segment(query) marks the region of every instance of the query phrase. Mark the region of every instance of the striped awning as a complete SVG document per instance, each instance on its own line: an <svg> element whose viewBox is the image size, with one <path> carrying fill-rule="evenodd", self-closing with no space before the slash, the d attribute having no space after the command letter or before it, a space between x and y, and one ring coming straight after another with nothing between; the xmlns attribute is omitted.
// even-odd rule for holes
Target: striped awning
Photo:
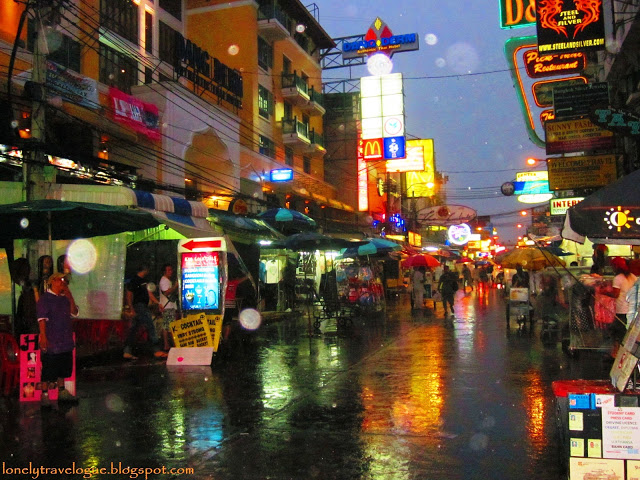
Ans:
<svg viewBox="0 0 640 480"><path fill-rule="evenodd" d="M206 218L208 214L208 209L202 202L189 201L185 199L135 190L125 187L117 186L53 184L46 198L74 201L77 201L137 207L150 213L163 224L188 238L194 238L208 236L219 236L223 234L215 229Z"/></svg>
<svg viewBox="0 0 640 480"><path fill-rule="evenodd" d="M211 225L207 219L208 209L203 203L137 190L133 190L136 200L137 207L150 212L159 221L188 238L221 235Z"/></svg>

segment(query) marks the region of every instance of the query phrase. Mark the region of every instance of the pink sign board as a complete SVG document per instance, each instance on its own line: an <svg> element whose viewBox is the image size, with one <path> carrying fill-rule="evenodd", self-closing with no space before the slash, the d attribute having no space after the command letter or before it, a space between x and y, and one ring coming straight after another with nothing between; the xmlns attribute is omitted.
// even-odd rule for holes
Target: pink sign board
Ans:
<svg viewBox="0 0 640 480"><path fill-rule="evenodd" d="M41 376L42 369L41 358L41 354L38 344L38 334L29 334L27 335L21 335L19 349L20 372L19 399L22 402L40 401L42 389ZM73 355L73 368L72 375L65 379L65 387L72 395L76 395L76 368L75 364L76 356L76 351L74 348ZM49 387L49 396L52 401L57 400L58 394L57 386L53 388Z"/></svg>

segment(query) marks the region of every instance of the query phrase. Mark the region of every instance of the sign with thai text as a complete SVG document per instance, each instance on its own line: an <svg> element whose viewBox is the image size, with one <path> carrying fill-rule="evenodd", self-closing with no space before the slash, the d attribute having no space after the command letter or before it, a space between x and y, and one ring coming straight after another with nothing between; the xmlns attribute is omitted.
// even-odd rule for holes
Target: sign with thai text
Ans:
<svg viewBox="0 0 640 480"><path fill-rule="evenodd" d="M554 191L559 190L568 190L582 188L602 187L612 183L617 177L617 172L616 159L615 155L597 155L595 156L563 157L559 158L551 158L547 159L547 163L550 189Z"/></svg>
<svg viewBox="0 0 640 480"><path fill-rule="evenodd" d="M532 78L538 78L552 76L562 74L574 74L582 72L586 68L587 62L586 55L582 52L570 52L558 54L553 54L540 55L537 49L526 50L524 56L525 66L528 76Z"/></svg>
<svg viewBox="0 0 640 480"><path fill-rule="evenodd" d="M546 143L546 154L557 154L583 151L587 150L613 148L615 145L615 140L613 132L603 129L596 125L588 119L559 120L548 121L545 123Z"/></svg>
<svg viewBox="0 0 640 480"><path fill-rule="evenodd" d="M419 50L419 37L417 33L394 35L386 23L377 17L367 31L362 40L351 42L344 42L342 46L342 53L343 59L350 59L365 55L369 56L378 53L382 53L391 57L395 53L407 51Z"/></svg>
<svg viewBox="0 0 640 480"><path fill-rule="evenodd" d="M159 115L157 106L142 101L115 88L110 87L109 91L109 95L113 108L114 120L130 128L135 131L143 134L150 139L155 141L160 140L161 136L159 129Z"/></svg>
<svg viewBox="0 0 640 480"><path fill-rule="evenodd" d="M575 205L584 199L584 197L576 197L572 198L555 198L550 200L550 215L565 215L567 210L574 205Z"/></svg>
<svg viewBox="0 0 640 480"><path fill-rule="evenodd" d="M538 50L541 54L590 49L594 50L603 49L605 44L605 34L603 8L603 0L576 0L572 2L567 2L563 0L541 0L536 3L536 24L538 43Z"/></svg>

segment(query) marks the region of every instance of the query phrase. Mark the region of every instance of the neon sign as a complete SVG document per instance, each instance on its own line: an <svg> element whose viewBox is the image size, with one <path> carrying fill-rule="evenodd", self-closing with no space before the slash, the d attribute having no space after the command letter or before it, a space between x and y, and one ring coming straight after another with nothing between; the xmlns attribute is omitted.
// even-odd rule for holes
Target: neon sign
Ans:
<svg viewBox="0 0 640 480"><path fill-rule="evenodd" d="M456 245L462 245L467 244L469 240L471 235L471 230L468 224L461 224L457 225L451 225L448 230L448 238L450 242Z"/></svg>
<svg viewBox="0 0 640 480"><path fill-rule="evenodd" d="M532 78L551 76L559 74L574 74L582 71L586 68L587 62L585 52L571 52L559 54L555 54L539 55L537 49L533 49L525 52L524 57L525 66L528 76Z"/></svg>
<svg viewBox="0 0 640 480"><path fill-rule="evenodd" d="M616 208L612 208L605 213L604 222L608 225L608 229L611 230L616 229L617 232L621 232L623 229L631 229L633 224L640 225L640 217L634 217L630 216L631 211L623 207L619 206Z"/></svg>
<svg viewBox="0 0 640 480"><path fill-rule="evenodd" d="M406 51L419 50L419 38L417 33L397 35L393 35L387 24L377 17L372 24L364 36L363 40L343 43L343 49L342 53L343 59L350 59L367 55L369 56L378 53L382 53L391 57L394 53Z"/></svg>
<svg viewBox="0 0 640 480"><path fill-rule="evenodd" d="M361 137L360 132L358 132L357 162L358 202L358 211L368 211L369 207L368 196L368 171L364 156L364 142Z"/></svg>
<svg viewBox="0 0 640 480"><path fill-rule="evenodd" d="M284 182L289 181L293 179L293 169L274 169L270 171L270 182Z"/></svg>

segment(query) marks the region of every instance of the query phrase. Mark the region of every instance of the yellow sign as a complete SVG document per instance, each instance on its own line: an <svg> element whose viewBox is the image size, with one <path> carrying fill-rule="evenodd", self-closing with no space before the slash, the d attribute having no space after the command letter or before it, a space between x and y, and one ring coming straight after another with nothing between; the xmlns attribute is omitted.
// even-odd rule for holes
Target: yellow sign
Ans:
<svg viewBox="0 0 640 480"><path fill-rule="evenodd" d="M220 339L222 328L222 315L207 315L203 312L188 315L184 318L176 320L170 323L170 331L177 347L213 347L214 351L217 351Z"/></svg>
<svg viewBox="0 0 640 480"><path fill-rule="evenodd" d="M424 159L424 168L420 171L406 172L406 197L430 197L434 195L435 191L434 143L433 139L422 139L420 140L407 140L407 148L414 147L422 147Z"/></svg>
<svg viewBox="0 0 640 480"><path fill-rule="evenodd" d="M538 170L540 171L520 172L516 173L516 182L537 181L543 181L548 180L548 172L545 170Z"/></svg>
<svg viewBox="0 0 640 480"><path fill-rule="evenodd" d="M614 132L603 129L591 122L589 119L583 118L579 119L546 121L545 125L546 139L546 154L552 154L567 153L598 149L611 148L615 146Z"/></svg>
<svg viewBox="0 0 640 480"><path fill-rule="evenodd" d="M568 190L580 188L602 187L612 183L617 177L617 168L615 155L598 155L596 156L564 157L560 158L549 158L547 162L548 166L549 186L550 190Z"/></svg>

